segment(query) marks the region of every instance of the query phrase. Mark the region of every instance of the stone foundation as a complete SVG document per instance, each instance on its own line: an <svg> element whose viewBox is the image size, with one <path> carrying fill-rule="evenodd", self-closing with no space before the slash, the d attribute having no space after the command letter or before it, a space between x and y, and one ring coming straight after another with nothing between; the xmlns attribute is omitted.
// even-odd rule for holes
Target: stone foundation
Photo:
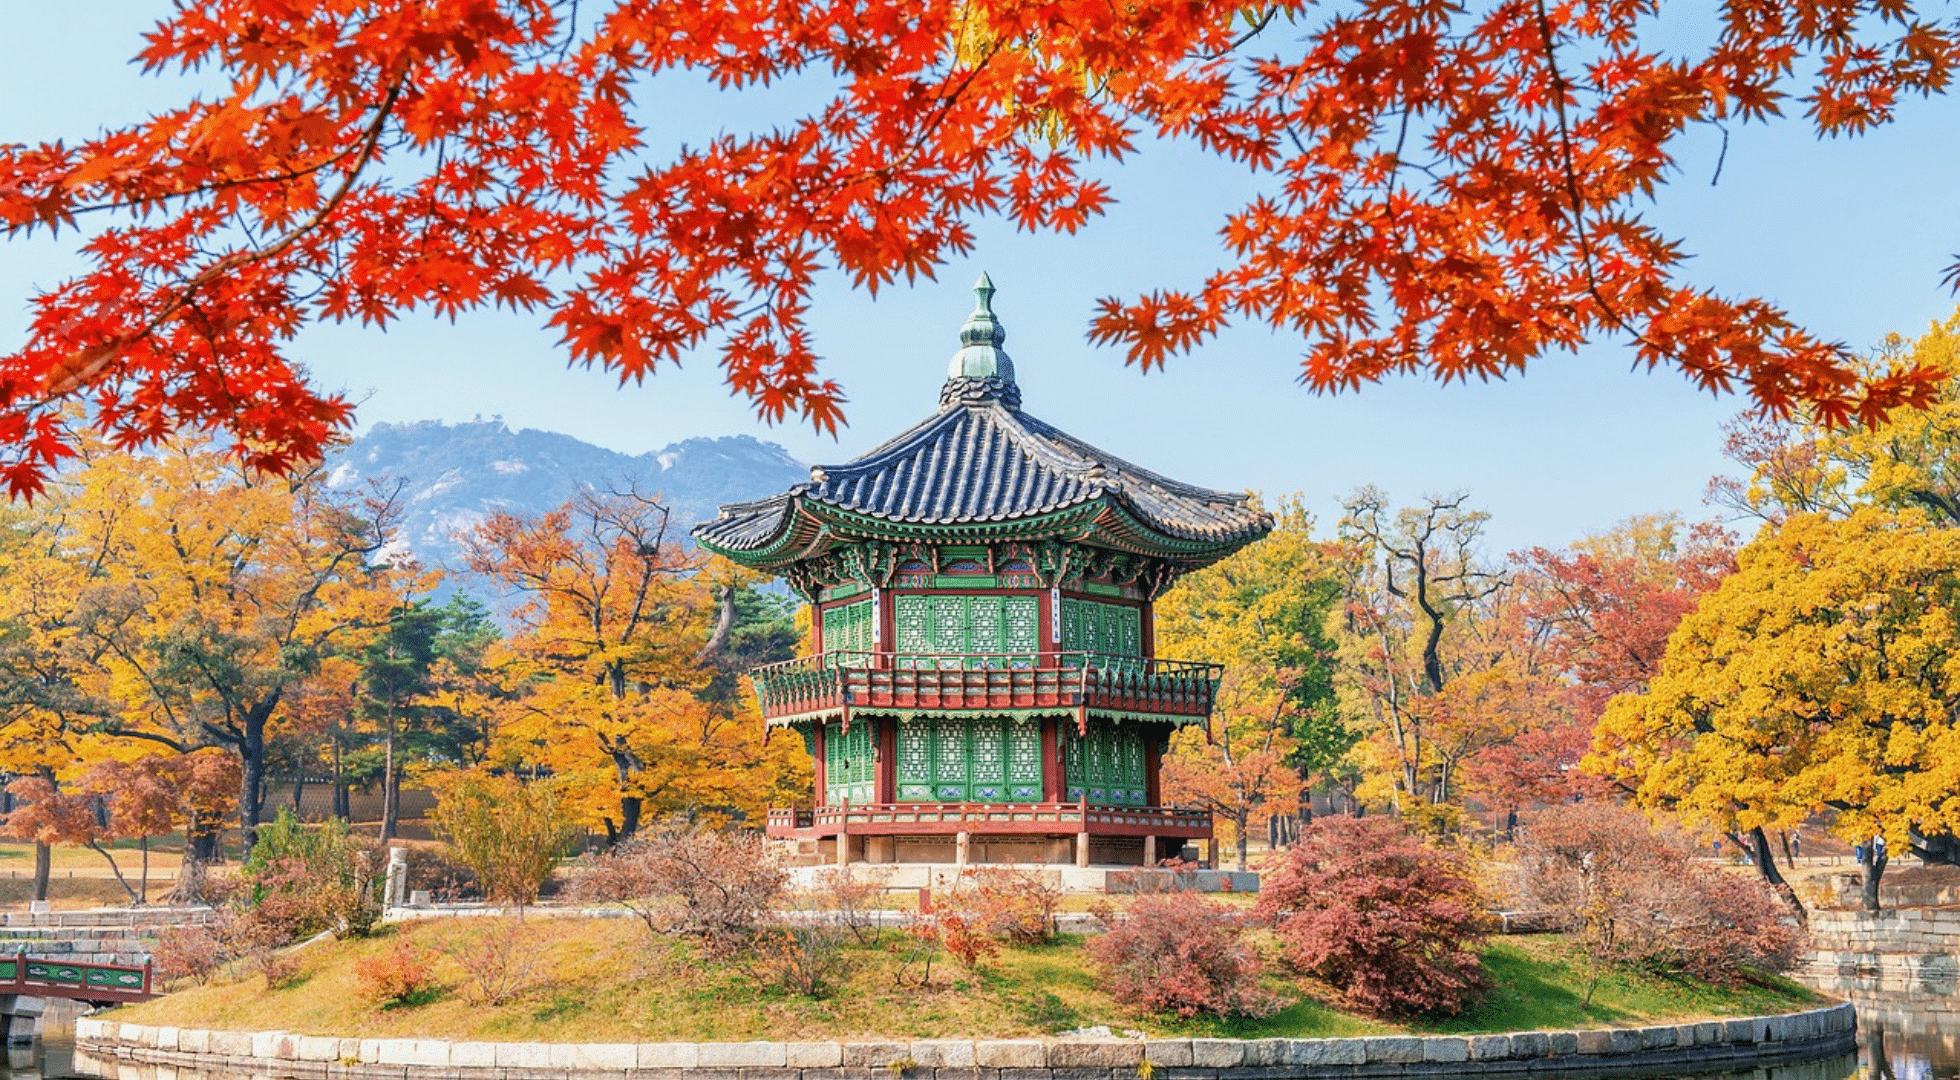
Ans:
<svg viewBox="0 0 1960 1080"><path fill-rule="evenodd" d="M1584 1073L1679 1075L1684 1071L1816 1061L1854 1052L1856 1018L1849 1004L1790 1014L1634 1028L1463 1036L1388 1036L1344 1039L1104 1039L932 1040L902 1042L554 1044L466 1042L418 1039L335 1039L280 1032L224 1032L126 1024L86 1017L75 1025L77 1069L115 1080L605 1080L1135 1080L1267 1080Z"/></svg>

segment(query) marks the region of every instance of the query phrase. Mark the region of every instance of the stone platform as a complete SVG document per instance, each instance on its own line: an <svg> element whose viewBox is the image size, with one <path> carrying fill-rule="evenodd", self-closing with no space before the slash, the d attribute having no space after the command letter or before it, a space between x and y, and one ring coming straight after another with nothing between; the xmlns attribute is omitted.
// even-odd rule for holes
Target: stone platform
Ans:
<svg viewBox="0 0 1960 1080"><path fill-rule="evenodd" d="M991 864L996 868L1038 875L1050 885L1070 894L1131 894L1152 892L1189 891L1212 893L1259 891L1258 873L1215 870L1173 870L1130 866L1092 866L1084 868L1051 864ZM930 890L936 894L955 892L963 873L984 868L986 864L922 863L853 863L847 869L862 881L882 881L887 890ZM800 887L812 886L839 868L829 866L800 866L791 868L792 883Z"/></svg>

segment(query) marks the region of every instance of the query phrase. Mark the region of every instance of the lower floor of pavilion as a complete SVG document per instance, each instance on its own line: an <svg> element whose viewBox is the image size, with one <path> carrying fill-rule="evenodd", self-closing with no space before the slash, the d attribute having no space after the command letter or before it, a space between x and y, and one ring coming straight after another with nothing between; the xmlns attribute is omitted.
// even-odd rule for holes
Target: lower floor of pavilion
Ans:
<svg viewBox="0 0 1960 1080"><path fill-rule="evenodd" d="M812 806L770 811L768 836L796 844L797 861L843 864L982 864L1148 866L1163 860L1207 858L1213 831L1210 812L1162 805L1159 768L1174 725L1158 719L1080 713L949 715L917 712L814 719L796 726L812 756L815 775Z"/></svg>

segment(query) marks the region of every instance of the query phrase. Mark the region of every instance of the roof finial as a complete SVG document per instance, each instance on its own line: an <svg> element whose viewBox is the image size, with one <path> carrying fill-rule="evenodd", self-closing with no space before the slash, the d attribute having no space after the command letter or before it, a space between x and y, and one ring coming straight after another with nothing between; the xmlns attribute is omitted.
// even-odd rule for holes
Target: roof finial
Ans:
<svg viewBox="0 0 1960 1080"><path fill-rule="evenodd" d="M1019 407L1019 397L1012 360L1002 348L1007 334L990 306L996 290L989 276L983 272L974 286L976 306L960 330L961 347L948 365L948 381L941 394L942 408L956 401L998 400L1012 408Z"/></svg>

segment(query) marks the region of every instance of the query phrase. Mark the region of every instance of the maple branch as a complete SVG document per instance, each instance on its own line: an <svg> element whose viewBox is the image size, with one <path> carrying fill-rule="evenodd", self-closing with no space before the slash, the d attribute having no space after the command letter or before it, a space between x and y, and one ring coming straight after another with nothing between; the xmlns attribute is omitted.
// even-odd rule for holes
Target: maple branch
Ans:
<svg viewBox="0 0 1960 1080"><path fill-rule="evenodd" d="M1574 163L1574 156L1565 101L1568 85L1557 63L1555 35L1544 0L1536 0L1536 8L1544 55L1552 82L1552 95L1560 139L1562 172L1568 197L1572 207L1574 233L1579 245L1588 294L1594 299L1607 319L1638 342L1658 351L1666 352L1628 324L1601 292L1590 238L1587 232L1581 196Z"/></svg>
<svg viewBox="0 0 1960 1080"><path fill-rule="evenodd" d="M1279 8L1275 6L1267 9L1263 16L1245 32L1228 46L1221 50L1207 54L1200 54L1202 60L1214 60L1236 51L1264 31L1278 13Z"/></svg>
<svg viewBox="0 0 1960 1080"><path fill-rule="evenodd" d="M385 124L407 83L409 73L405 68L390 84L360 145L360 152L335 191L311 217L264 248L249 252L235 252L214 262L183 285L176 296L134 333L119 336L92 358L68 371L65 376L47 387L39 404L43 407L90 383L107 369L130 345L151 335L180 310L191 303L197 292L228 271L276 256L325 223L349 195L362 172L373 159L385 129ZM91 350L82 350L67 357L71 362Z"/></svg>
<svg viewBox="0 0 1960 1080"><path fill-rule="evenodd" d="M68 211L70 217L113 210L143 208L176 200L185 200L234 188L264 184L281 184L304 178L338 164L359 150L358 143L315 164L282 172L220 180L163 193L136 198L118 199L76 207ZM5 233L10 235L23 229L32 227L32 223L7 226Z"/></svg>

